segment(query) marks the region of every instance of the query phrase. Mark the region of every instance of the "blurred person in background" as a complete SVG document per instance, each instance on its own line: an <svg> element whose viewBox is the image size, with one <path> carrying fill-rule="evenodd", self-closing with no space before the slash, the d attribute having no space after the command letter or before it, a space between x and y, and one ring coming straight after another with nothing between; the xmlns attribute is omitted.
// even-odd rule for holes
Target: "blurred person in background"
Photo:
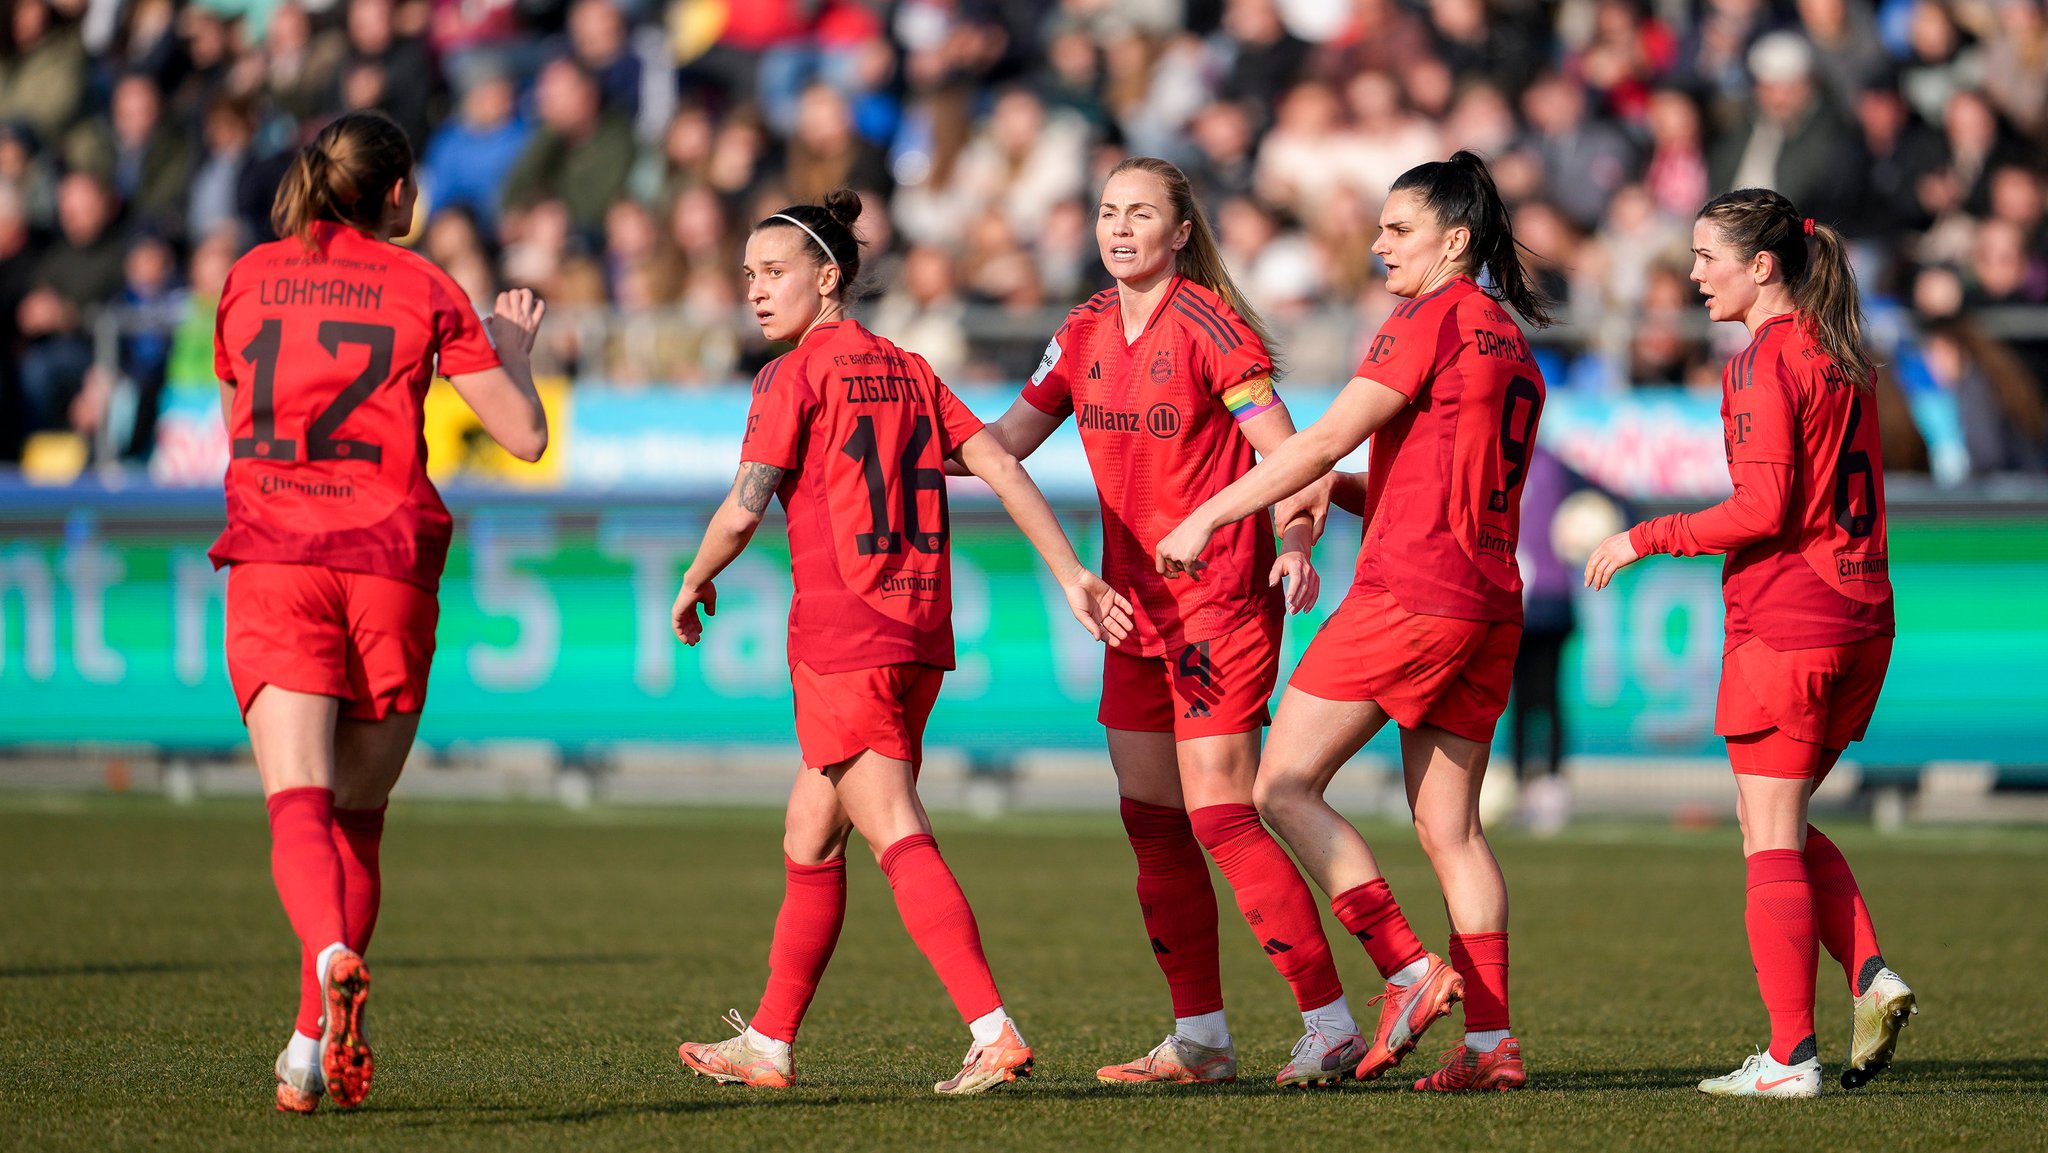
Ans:
<svg viewBox="0 0 2048 1153"><path fill-rule="evenodd" d="M1426 23L1397 0L1348 0L1349 14L1340 31L1317 47L1311 62L1316 75L1339 84L1358 73L1369 69L1396 70L1405 62L1431 53L1431 37Z"/></svg>
<svg viewBox="0 0 2048 1153"><path fill-rule="evenodd" d="M969 352L964 321L965 307L959 295L953 259L948 251L934 246L918 245L906 252L902 273L874 306L874 327L894 333L899 344L922 355L940 378L959 378L968 366Z"/></svg>
<svg viewBox="0 0 2048 1153"><path fill-rule="evenodd" d="M1710 182L1714 188L1755 187L1775 189L1824 220L1846 219L1852 209L1861 183L1850 131L1827 105L1814 74L1814 49L1795 32L1773 32L1759 39L1748 53L1748 64L1756 82L1745 129L1726 132L1709 155Z"/></svg>
<svg viewBox="0 0 2048 1153"><path fill-rule="evenodd" d="M182 127L164 119L161 94L154 79L142 73L127 73L114 83L108 120L89 120L74 130L68 149L72 165L101 174L124 205L130 226L145 227L173 238L185 236L185 205L194 165L193 148Z"/></svg>
<svg viewBox="0 0 2048 1153"><path fill-rule="evenodd" d="M1660 88L1651 94L1646 112L1646 125L1650 141L1649 155L1641 181L1654 197L1659 213L1672 220L1681 221L1708 196L1708 174L1700 109L1690 94L1677 88Z"/></svg>
<svg viewBox="0 0 2048 1153"><path fill-rule="evenodd" d="M616 0L574 0L569 6L566 23L566 44L561 46L562 52L596 80L604 108L633 122L640 111L643 63L633 49L626 15Z"/></svg>
<svg viewBox="0 0 2048 1153"><path fill-rule="evenodd" d="M88 75L86 53L75 22L63 18L48 0L16 0L10 5L4 41L0 41L0 121L17 121L30 125L44 141L58 141L82 108Z"/></svg>
<svg viewBox="0 0 2048 1153"><path fill-rule="evenodd" d="M203 153L193 173L185 207L184 236L207 237L229 223L239 224L251 218L244 208L270 190L251 187L261 180L253 175L254 123L250 106L239 98L221 97L206 111L204 123Z"/></svg>
<svg viewBox="0 0 2048 1153"><path fill-rule="evenodd" d="M348 0L343 7L348 52L338 71L341 82L366 67L382 77L381 98L376 105L395 120L417 147L431 137L433 104L440 93L440 72L424 38L398 27L398 0ZM345 87L329 94L328 108L350 109Z"/></svg>
<svg viewBox="0 0 2048 1153"><path fill-rule="evenodd" d="M1521 100L1529 131L1521 144L1541 158L1545 192L1575 227L1588 230L1597 224L1612 194L1632 175L1636 166L1632 146L1621 130L1590 114L1583 85L1559 71L1538 75Z"/></svg>
<svg viewBox="0 0 2048 1153"><path fill-rule="evenodd" d="M534 130L518 112L516 87L509 71L502 64L478 56L458 78L461 91L457 114L441 122L427 142L420 179L435 212L454 207L467 210L487 233L495 235L503 192L512 169L529 145Z"/></svg>
<svg viewBox="0 0 2048 1153"><path fill-rule="evenodd" d="M296 123L313 122L328 113L327 95L332 91L348 53L347 36L335 28L317 28L304 4L280 3L271 13L261 48L262 88L279 111Z"/></svg>
<svg viewBox="0 0 2048 1153"><path fill-rule="evenodd" d="M1872 7L1860 0L1797 0L1796 6L1802 32L1815 50L1815 66L1824 94L1838 113L1850 113L1871 82L1888 76L1892 67L1890 58L1879 37Z"/></svg>
<svg viewBox="0 0 2048 1153"><path fill-rule="evenodd" d="M23 335L19 315L22 302L34 289L42 251L28 218L26 199L15 185L0 180L0 463L18 461L25 432L26 409L19 391L19 369Z"/></svg>
<svg viewBox="0 0 2048 1153"><path fill-rule="evenodd" d="M505 178L502 194L506 209L524 209L544 200L555 200L566 206L573 226L588 238L599 234L607 209L624 194L637 149L631 128L625 119L604 109L596 80L576 62L561 58L542 67L534 91L539 127Z"/></svg>
<svg viewBox="0 0 2048 1153"><path fill-rule="evenodd" d="M2048 148L2048 16L2044 16L2042 0L1994 0L1998 28L1985 47L1985 91L1990 100L2020 132L2030 137L2037 148Z"/></svg>
<svg viewBox="0 0 2048 1153"><path fill-rule="evenodd" d="M1590 37L1567 54L1563 70L1585 84L1596 106L1623 123L1639 124L1644 118L1655 80L1669 71L1679 50L1676 35L1659 19L1648 11L1642 0L1593 0Z"/></svg>
<svg viewBox="0 0 2048 1153"><path fill-rule="evenodd" d="M1273 127L1259 140L1254 192L1261 201L1290 210L1297 218L1312 220L1353 167L1360 142L1345 123L1343 107L1336 88L1317 79L1295 84L1281 101Z"/></svg>
<svg viewBox="0 0 2048 1153"><path fill-rule="evenodd" d="M890 185L886 155L856 133L850 103L839 90L820 82L807 87L798 101L796 127L786 146L787 163L782 177L791 197L804 201L815 200L834 188L848 187L863 191L887 189Z"/></svg>
<svg viewBox="0 0 2048 1153"><path fill-rule="evenodd" d="M1954 394L1962 425L1962 433L1972 476L2008 473L2048 474L2048 398L2040 380L2010 348L1986 334L1976 322L1958 317L1935 322L1924 337L1922 353L1936 384Z"/></svg>
<svg viewBox="0 0 2048 1153"><path fill-rule="evenodd" d="M1224 101L1248 102L1254 107L1271 109L1277 105L1284 92L1301 78L1311 57L1312 46L1291 34L1281 20L1275 0L1224 0L1222 20L1217 36L1225 63L1216 95Z"/></svg>
<svg viewBox="0 0 2048 1153"><path fill-rule="evenodd" d="M1519 93L1527 84L1542 54L1526 21L1508 13L1494 10L1487 0L1430 0L1428 7L1436 53L1457 76L1495 85L1507 93Z"/></svg>
<svg viewBox="0 0 2048 1153"><path fill-rule="evenodd" d="M1410 111L1399 83L1386 71L1364 71L1350 78L1343 88L1357 145L1345 157L1332 159L1348 164L1344 182L1360 190L1369 202L1382 201L1396 179L1411 168L1440 154L1441 140L1436 124Z"/></svg>
<svg viewBox="0 0 2048 1153"><path fill-rule="evenodd" d="M172 384L205 384L216 381L216 366L213 356L214 328L221 294L229 272L243 247L238 229L227 229L196 244L187 263L185 309L172 338L166 376Z"/></svg>
<svg viewBox="0 0 2048 1153"><path fill-rule="evenodd" d="M1948 104L1960 93L1980 89L1985 76L1983 50L1967 40L1944 0L1912 0L1908 36L1908 53L1898 79L1900 91L1927 123L1942 124Z"/></svg>
<svg viewBox="0 0 2048 1153"><path fill-rule="evenodd" d="M1946 190L1955 207L1978 217L1990 211L1990 184L1997 169L2010 164L2039 163L2039 154L2029 157L2027 148L2011 136L1982 92L1970 91L1957 92L1945 107L1943 123L1947 145Z"/></svg>
<svg viewBox="0 0 2048 1153"><path fill-rule="evenodd" d="M117 227L116 207L107 188L91 174L75 172L63 178L58 191L58 235L39 262L30 290L15 310L20 333L30 342L19 360L21 430L27 434L64 427L69 406L82 385L93 356L91 323L97 311L120 291L123 281L124 245Z"/></svg>
<svg viewBox="0 0 2048 1153"><path fill-rule="evenodd" d="M123 267L123 282L119 294L109 302L119 318L121 327L114 364L95 363L88 371L78 396L72 401L68 415L71 428L96 442L103 430L114 438L113 455L124 461L145 459L152 448L175 334L188 310L189 291L184 287L171 246L162 238L144 231L129 244Z"/></svg>
<svg viewBox="0 0 2048 1153"><path fill-rule="evenodd" d="M1933 222L1936 206L1927 199L1929 179L1944 171L1946 156L1941 135L1919 119L1889 76L1865 85L1853 106L1863 154L1859 172L1862 187L1857 212L1843 221L1848 232L1857 239L1874 241L1887 256L1896 249L1904 233L1922 230Z"/></svg>
<svg viewBox="0 0 2048 1153"><path fill-rule="evenodd" d="M1257 141L1254 113L1240 102L1218 100L1204 105L1189 124L1189 138L1195 149L1185 169L1203 202L1219 203L1230 197L1251 194L1254 185L1256 166L1254 147Z"/></svg>

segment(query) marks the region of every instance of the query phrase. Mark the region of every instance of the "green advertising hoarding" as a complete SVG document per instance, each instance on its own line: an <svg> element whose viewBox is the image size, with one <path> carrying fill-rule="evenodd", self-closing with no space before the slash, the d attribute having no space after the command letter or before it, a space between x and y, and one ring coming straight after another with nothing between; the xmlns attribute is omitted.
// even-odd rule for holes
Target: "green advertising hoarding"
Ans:
<svg viewBox="0 0 2048 1153"><path fill-rule="evenodd" d="M705 500L661 502L499 494L456 496L458 535L443 588L439 645L422 739L433 745L535 739L582 751L620 742L791 743L789 693L784 648L790 577L780 521L773 518L720 584L719 611L696 650L677 644L667 622L677 582L713 505ZM136 742L173 748L231 748L243 739L222 657L222 580L203 555L219 523L218 496L207 492L40 493L14 489L0 509L0 745ZM1857 755L1867 763L1912 764L1945 759L2039 764L2048 739L2048 508L1897 508L1890 529L1900 635L1877 720ZM953 527L959 669L950 675L931 725L932 743L997 755L1025 747L1096 748L1100 650L1073 621L1032 551L990 502L959 498ZM1580 631L1567 650L1563 684L1573 752L1625 756L1716 755L1711 723L1722 636L1717 563L1658 559L1627 570L1609 592L1580 599ZM1357 520L1338 515L1316 557L1326 585L1315 611L1289 620L1287 669L1343 594L1357 547ZM1097 547L1094 507L1061 509L1085 556Z"/></svg>

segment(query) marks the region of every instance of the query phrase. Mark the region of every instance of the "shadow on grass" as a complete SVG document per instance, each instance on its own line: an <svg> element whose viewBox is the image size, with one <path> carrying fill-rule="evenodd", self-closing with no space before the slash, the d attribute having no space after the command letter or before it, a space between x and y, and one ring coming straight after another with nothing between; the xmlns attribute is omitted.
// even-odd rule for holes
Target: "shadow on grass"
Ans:
<svg viewBox="0 0 2048 1153"><path fill-rule="evenodd" d="M658 953L578 953L574 954L461 956L418 958L399 956L372 956L373 968L402 970L521 967L542 968L656 963L667 958ZM164 961L94 962L64 965L0 967L0 980L24 980L78 977L118 977L184 975L275 967L272 961L226 960L179 962Z"/></svg>
<svg viewBox="0 0 2048 1153"><path fill-rule="evenodd" d="M1839 1088L1839 1065L1824 1065L1824 1096L1878 1096L1887 1091L1910 1092L2003 1094L2048 1083L2048 1057L1976 1061L1900 1060L1865 1090L1850 1091ZM1718 1074L1713 1066L1687 1069L1653 1068L1592 1069L1543 1072L1531 1089L1547 1092L1601 1092L1694 1089L1702 1078Z"/></svg>

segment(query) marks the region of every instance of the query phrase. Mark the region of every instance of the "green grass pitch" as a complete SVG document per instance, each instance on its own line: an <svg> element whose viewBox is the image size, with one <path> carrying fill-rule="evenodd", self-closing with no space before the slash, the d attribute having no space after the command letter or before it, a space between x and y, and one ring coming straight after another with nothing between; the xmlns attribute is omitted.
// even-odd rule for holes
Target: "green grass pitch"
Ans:
<svg viewBox="0 0 2048 1153"><path fill-rule="evenodd" d="M2048 1000L2039 995L2048 832L1922 833L1882 840L1844 821L1838 834L1874 907L1887 959L1917 987L1923 1008L1891 1072L1857 1094L1836 1089L1849 1006L1839 969L1822 957L1820 1031L1828 1090L1819 1102L1709 1101L1691 1084L1733 1067L1766 1032L1741 933L1742 875L1734 830L1681 833L1645 826L1588 826L1555 841L1500 840L1514 900L1513 1002L1533 1087L1509 1097L1430 1098L1404 1089L1458 1033L1458 1017L1440 1024L1390 1082L1305 1094L1269 1084L1300 1026L1285 988L1230 910L1225 913L1225 984L1245 1078L1237 1086L1175 1091L1098 1086L1095 1067L1141 1054L1170 1028L1167 1000L1135 911L1128 851L1112 814L941 820L940 843L976 908L997 979L1039 1057L1033 1078L972 1100L936 1099L929 1086L957 1068L967 1037L937 981L906 938L871 856L856 846L848 926L801 1039L798 1088L775 1093L722 1087L688 1075L673 1055L677 1040L721 1038L720 1012L757 1000L781 881L778 814L759 810L561 810L401 802L386 835L386 902L371 960L377 1084L363 1109L298 1118L272 1112L270 1065L290 1027L296 951L270 885L262 807L253 800L174 808L153 799L0 797L0 1149L585 1150L1067 1149L1194 1150L1871 1150L2048 1148ZM1445 930L1432 879L1405 828L1368 826L1419 931L1440 950ZM1355 1009L1374 991L1362 951L1331 927Z"/></svg>

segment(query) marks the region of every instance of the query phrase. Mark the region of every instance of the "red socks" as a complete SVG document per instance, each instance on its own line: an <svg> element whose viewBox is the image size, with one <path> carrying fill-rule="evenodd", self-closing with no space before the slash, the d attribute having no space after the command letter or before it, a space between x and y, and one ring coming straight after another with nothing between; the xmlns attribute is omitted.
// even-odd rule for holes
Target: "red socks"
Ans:
<svg viewBox="0 0 2048 1153"><path fill-rule="evenodd" d="M786 857L786 895L776 922L769 958L771 972L763 996L750 1025L765 1036L792 1043L832 955L844 921L847 895L846 861L843 857L816 865L802 865Z"/></svg>
<svg viewBox="0 0 2048 1153"><path fill-rule="evenodd" d="M1210 805L1188 813L1194 834L1216 862L1232 888L1239 909L1276 968L1288 982L1302 1012L1319 1009L1344 995L1314 901L1295 865L1261 823L1257 810L1249 804Z"/></svg>
<svg viewBox="0 0 2048 1153"><path fill-rule="evenodd" d="M375 926L381 902L380 848L387 806L364 810L332 808L331 838L342 866L344 885L344 912L348 946L360 955L366 951ZM320 1035L320 1017L324 1010L324 997L315 968L319 947L302 946L301 1002L297 1022L298 1029L310 1037Z"/></svg>
<svg viewBox="0 0 2048 1153"><path fill-rule="evenodd" d="M344 872L331 832L334 796L331 789L306 787L281 790L266 799L273 844L271 854L273 877L283 906L302 947L304 969L311 971L311 959L330 944L346 940ZM310 1036L320 1036L320 1007L316 986L310 1017L302 979L302 1001L296 1028Z"/></svg>
<svg viewBox="0 0 2048 1153"><path fill-rule="evenodd" d="M1340 893L1332 899L1332 911L1344 928L1361 942L1382 978L1387 978L1427 953L1392 896L1385 878L1376 879Z"/></svg>
<svg viewBox="0 0 2048 1153"><path fill-rule="evenodd" d="M1771 1021L1770 1055L1779 1063L1794 1064L1814 1056L1814 1016L1816 948L1816 921L1813 886L1810 882L1806 859L1798 850L1763 850L1747 857L1746 927L1761 995Z"/></svg>
<svg viewBox="0 0 2048 1153"><path fill-rule="evenodd" d="M1853 996L1862 994L1883 964L1871 917L1847 861L1834 842L1809 824L1804 855L1813 890L1818 936L1829 954L1842 964Z"/></svg>
<svg viewBox="0 0 2048 1153"><path fill-rule="evenodd" d="M1152 950L1169 986L1174 1016L1180 1019L1222 1010L1223 1004L1219 964L1217 904L1205 858L1186 811L1123 798L1120 811L1138 866L1136 889Z"/></svg>
<svg viewBox="0 0 2048 1153"><path fill-rule="evenodd" d="M954 876L943 861L930 834L918 834L897 840L881 855L880 866L888 878L901 917L912 938L934 968L964 1020L971 1022L1001 1006L1001 1001L986 960L974 915Z"/></svg>
<svg viewBox="0 0 2048 1153"><path fill-rule="evenodd" d="M1508 933L1501 931L1465 934L1452 933L1449 938L1448 961L1465 981L1465 1026L1468 1033L1510 1029L1508 1002Z"/></svg>

